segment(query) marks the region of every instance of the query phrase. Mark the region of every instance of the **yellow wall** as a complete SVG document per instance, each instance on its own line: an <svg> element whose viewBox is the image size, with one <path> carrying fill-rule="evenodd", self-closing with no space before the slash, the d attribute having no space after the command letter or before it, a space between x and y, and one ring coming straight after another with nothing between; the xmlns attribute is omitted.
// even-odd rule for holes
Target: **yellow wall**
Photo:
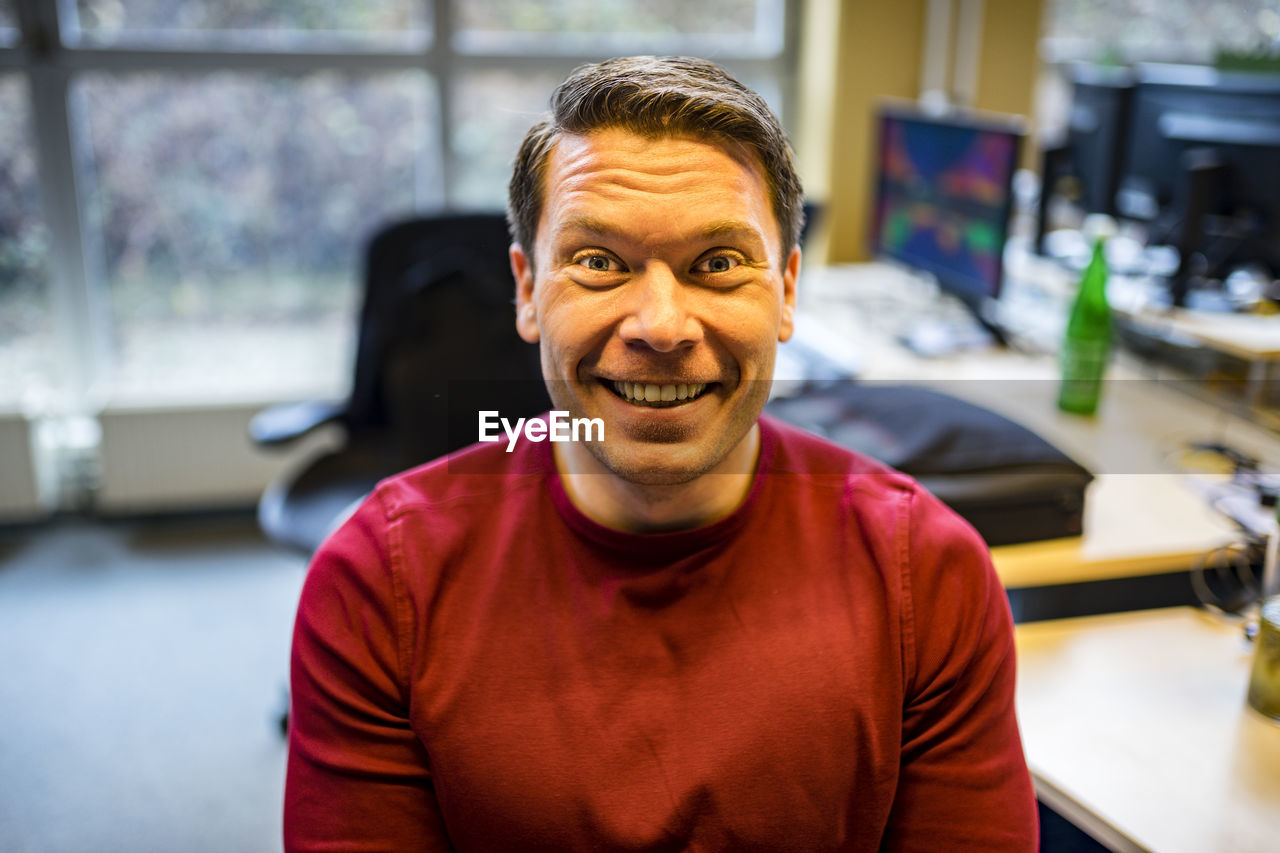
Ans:
<svg viewBox="0 0 1280 853"><path fill-rule="evenodd" d="M982 61L979 70L976 101L975 106L981 109L1026 116L1028 134L1033 128L1035 82L1040 72L1038 44L1042 28L1043 0L985 0ZM1022 165L1027 168L1038 168L1037 140L1029 134L1023 144Z"/></svg>
<svg viewBox="0 0 1280 853"><path fill-rule="evenodd" d="M1039 0L985 0L982 42L983 46L975 106L981 109L1031 116L1034 86L1039 70L1038 42L1040 37L1043 3Z"/></svg>
<svg viewBox="0 0 1280 853"><path fill-rule="evenodd" d="M824 221L810 247L808 262L847 262L865 260L874 150L873 121L875 104L885 96L915 99L919 93L927 0L808 0L802 42L800 120L797 141L800 170L810 197L826 202ZM985 0L980 64L974 107L1031 116L1033 90L1039 67L1038 48L1043 0ZM829 110L829 120L812 119L818 110Z"/></svg>

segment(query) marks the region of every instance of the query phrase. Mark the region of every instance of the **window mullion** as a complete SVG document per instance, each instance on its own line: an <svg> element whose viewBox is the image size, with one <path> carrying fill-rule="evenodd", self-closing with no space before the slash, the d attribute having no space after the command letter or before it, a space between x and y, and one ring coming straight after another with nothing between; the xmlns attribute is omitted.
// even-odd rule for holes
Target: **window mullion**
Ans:
<svg viewBox="0 0 1280 853"><path fill-rule="evenodd" d="M65 379L65 399L57 408L71 412L83 412L93 408L92 396L103 378L99 371L108 362L107 307L102 297L100 283L91 276L86 260L81 178L70 129L68 96L69 76L65 69L43 63L30 69L30 84L34 131L39 163L39 184L50 240L49 265L51 307L59 340L60 372Z"/></svg>
<svg viewBox="0 0 1280 853"><path fill-rule="evenodd" d="M334 52L318 51L248 51L206 49L77 48L65 51L63 61L71 70L115 71L159 70L164 71L223 71L229 69L248 71L275 71L294 73L322 70L368 70L417 68L422 63L419 52L362 51L358 50Z"/></svg>
<svg viewBox="0 0 1280 853"><path fill-rule="evenodd" d="M436 127L438 147L442 159L440 175L442 195L446 209L455 207L455 193L456 183L453 177L459 165L449 130L453 114L454 80L456 73L456 59L453 46L454 22L452 0L422 0L431 3L433 18L433 38L427 58L429 70L436 82L438 95L439 117Z"/></svg>
<svg viewBox="0 0 1280 853"><path fill-rule="evenodd" d="M36 26L52 43L31 57L28 68L35 139L38 156L39 184L50 241L49 264L51 308L59 340L59 368L64 380L58 400L54 405L60 414L90 413L100 401L94 399L101 387L103 366L109 364L108 307L103 298L101 282L91 274L86 254L82 177L71 130L69 88L71 72L58 60L65 54L56 46L58 9L55 0L42 0L35 8L40 17L24 19L24 26ZM27 29L28 38L41 38Z"/></svg>

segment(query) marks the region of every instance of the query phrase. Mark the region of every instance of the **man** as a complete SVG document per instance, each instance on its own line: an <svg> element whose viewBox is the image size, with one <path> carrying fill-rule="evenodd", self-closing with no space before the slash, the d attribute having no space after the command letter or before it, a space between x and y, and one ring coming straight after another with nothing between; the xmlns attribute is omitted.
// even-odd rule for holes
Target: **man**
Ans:
<svg viewBox="0 0 1280 853"><path fill-rule="evenodd" d="M1014 658L1009 610L982 543L971 529L905 476L761 416L778 343L791 335L799 263L800 189L782 131L759 97L700 59L634 57L580 68L553 95L552 115L529 131L515 167L510 198L518 333L538 346L555 409L604 422L603 441L485 444L384 482L316 556L302 595L296 631L285 835L289 850L1032 850L1036 844L1035 804L1013 713Z"/></svg>

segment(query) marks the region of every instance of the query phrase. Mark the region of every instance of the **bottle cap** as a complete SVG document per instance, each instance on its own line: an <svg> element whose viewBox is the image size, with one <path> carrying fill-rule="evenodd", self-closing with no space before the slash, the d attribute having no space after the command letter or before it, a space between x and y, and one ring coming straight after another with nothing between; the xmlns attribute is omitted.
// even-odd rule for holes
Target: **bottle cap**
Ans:
<svg viewBox="0 0 1280 853"><path fill-rule="evenodd" d="M1119 229L1115 219L1106 214L1094 213L1085 217L1080 230L1090 244L1100 239L1108 239L1116 235Z"/></svg>

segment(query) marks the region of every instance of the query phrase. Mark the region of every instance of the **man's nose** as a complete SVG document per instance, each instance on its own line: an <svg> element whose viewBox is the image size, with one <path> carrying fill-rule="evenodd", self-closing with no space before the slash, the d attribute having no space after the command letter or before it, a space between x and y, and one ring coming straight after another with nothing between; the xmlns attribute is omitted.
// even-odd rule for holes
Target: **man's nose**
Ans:
<svg viewBox="0 0 1280 853"><path fill-rule="evenodd" d="M630 303L618 333L628 343L642 344L658 352L671 352L698 342L702 336L701 323L691 310L692 295L687 287L665 264L648 264L640 275L629 283Z"/></svg>

